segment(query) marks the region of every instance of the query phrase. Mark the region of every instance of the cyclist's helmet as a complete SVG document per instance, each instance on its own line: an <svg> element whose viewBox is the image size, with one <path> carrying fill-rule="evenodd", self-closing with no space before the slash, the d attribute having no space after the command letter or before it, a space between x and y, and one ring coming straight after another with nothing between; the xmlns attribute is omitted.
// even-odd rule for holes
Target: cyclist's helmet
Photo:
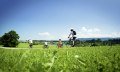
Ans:
<svg viewBox="0 0 120 72"><path fill-rule="evenodd" d="M73 28L71 28L71 31L73 31Z"/></svg>

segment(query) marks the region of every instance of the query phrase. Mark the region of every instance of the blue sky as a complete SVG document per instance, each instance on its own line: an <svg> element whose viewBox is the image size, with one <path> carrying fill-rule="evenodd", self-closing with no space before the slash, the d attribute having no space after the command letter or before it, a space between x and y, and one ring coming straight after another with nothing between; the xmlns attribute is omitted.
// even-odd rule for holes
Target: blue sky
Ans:
<svg viewBox="0 0 120 72"><path fill-rule="evenodd" d="M74 30L76 30L78 39L79 38L99 37L120 37L120 1L118 0L0 0L0 36L1 36L5 33L11 30L15 30L20 35L20 39L22 40L26 40L30 38L32 39L49 40L56 39L58 40L59 38L63 39L67 39L67 37L70 31L70 28L74 28Z"/></svg>

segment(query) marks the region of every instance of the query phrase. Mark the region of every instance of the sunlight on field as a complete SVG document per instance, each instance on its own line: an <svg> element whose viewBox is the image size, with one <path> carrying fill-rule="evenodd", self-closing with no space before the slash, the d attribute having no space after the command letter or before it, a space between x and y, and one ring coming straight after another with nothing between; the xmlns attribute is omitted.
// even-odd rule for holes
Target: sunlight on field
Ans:
<svg viewBox="0 0 120 72"><path fill-rule="evenodd" d="M0 48L0 71L7 72L61 72L59 71L64 72L96 72L101 71L106 72L120 71L120 66L119 68L120 62L120 46L115 46L109 47L111 46L95 47L82 47L68 48L64 47L60 49L59 50L56 46L52 46L48 49L34 49L36 48L41 48L38 46L34 46L33 49L27 48L29 49L15 49L17 50L11 49L6 49ZM26 45L28 44L22 44L17 47L23 48L28 46Z"/></svg>

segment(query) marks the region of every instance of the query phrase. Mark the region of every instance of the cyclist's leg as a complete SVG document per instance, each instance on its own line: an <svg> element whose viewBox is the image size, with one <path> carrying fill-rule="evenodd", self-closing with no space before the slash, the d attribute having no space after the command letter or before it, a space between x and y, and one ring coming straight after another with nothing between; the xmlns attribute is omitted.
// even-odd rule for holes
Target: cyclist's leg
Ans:
<svg viewBox="0 0 120 72"><path fill-rule="evenodd" d="M33 43L31 43L31 48L33 48Z"/></svg>
<svg viewBox="0 0 120 72"><path fill-rule="evenodd" d="M29 46L30 46L31 49L32 47L32 43L31 42Z"/></svg>
<svg viewBox="0 0 120 72"><path fill-rule="evenodd" d="M75 45L75 41L73 39L73 47Z"/></svg>
<svg viewBox="0 0 120 72"><path fill-rule="evenodd" d="M72 47L76 46L75 45L75 43L76 37L73 37L73 42Z"/></svg>
<svg viewBox="0 0 120 72"><path fill-rule="evenodd" d="M48 45L46 45L46 48L48 48Z"/></svg>
<svg viewBox="0 0 120 72"><path fill-rule="evenodd" d="M69 44L72 48L73 46L73 42L74 44L73 38L72 36L69 40Z"/></svg>

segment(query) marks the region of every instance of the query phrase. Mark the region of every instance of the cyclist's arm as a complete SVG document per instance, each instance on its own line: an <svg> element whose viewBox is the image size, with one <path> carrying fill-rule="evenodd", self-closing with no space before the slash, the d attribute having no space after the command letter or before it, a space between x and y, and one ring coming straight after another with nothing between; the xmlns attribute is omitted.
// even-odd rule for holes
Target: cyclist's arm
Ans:
<svg viewBox="0 0 120 72"><path fill-rule="evenodd" d="M68 37L69 39L72 34L72 32L71 32Z"/></svg>

